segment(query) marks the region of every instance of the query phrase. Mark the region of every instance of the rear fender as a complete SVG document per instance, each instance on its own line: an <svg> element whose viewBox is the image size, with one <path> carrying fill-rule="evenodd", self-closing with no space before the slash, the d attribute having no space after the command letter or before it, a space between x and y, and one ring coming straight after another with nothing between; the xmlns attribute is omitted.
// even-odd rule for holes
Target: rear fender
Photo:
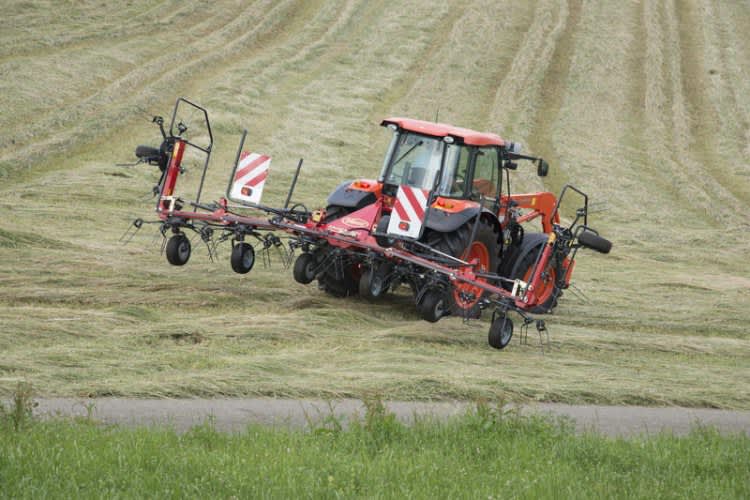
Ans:
<svg viewBox="0 0 750 500"><path fill-rule="evenodd" d="M339 206L358 210L374 203L382 197L382 185L376 181L365 179L351 181L347 181L339 185L331 194L327 200L328 206Z"/></svg>
<svg viewBox="0 0 750 500"><path fill-rule="evenodd" d="M438 197L429 210L427 217L426 227L439 232L452 232L468 222L473 221L480 209L480 205L474 201L445 199ZM482 214L482 219L487 221L496 227L497 231L500 232L501 228L499 221L493 212L485 208L481 208Z"/></svg>
<svg viewBox="0 0 750 500"><path fill-rule="evenodd" d="M454 231L475 217L480 212L480 205L476 202L465 200L455 200L438 197L428 210L426 218L426 227L438 232L450 232Z"/></svg>

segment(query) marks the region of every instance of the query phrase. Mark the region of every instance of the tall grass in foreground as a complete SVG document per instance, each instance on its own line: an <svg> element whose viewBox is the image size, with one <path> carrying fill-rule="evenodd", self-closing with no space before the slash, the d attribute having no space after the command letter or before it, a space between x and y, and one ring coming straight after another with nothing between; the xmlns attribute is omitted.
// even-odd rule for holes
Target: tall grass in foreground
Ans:
<svg viewBox="0 0 750 500"><path fill-rule="evenodd" d="M113 498L117 497L286 498L384 497L389 498L486 498L509 497L534 498L591 498L614 497L657 498L747 498L750 494L750 438L743 436L727 437L705 428L682 438L666 435L625 440L575 434L568 425L539 418L523 418L484 406L448 423L420 420L407 428L375 402L362 420L346 426L332 418L305 431L252 426L239 435L220 433L208 422L181 435L168 428L137 428L101 427L88 420L35 422L28 420L15 427L5 413L0 431L0 496L14 498Z"/></svg>

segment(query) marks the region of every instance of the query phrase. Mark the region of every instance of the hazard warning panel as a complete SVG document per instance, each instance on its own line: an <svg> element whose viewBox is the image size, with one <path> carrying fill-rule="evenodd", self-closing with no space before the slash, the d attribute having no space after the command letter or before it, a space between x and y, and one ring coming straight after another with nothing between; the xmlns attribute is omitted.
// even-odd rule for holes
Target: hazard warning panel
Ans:
<svg viewBox="0 0 750 500"><path fill-rule="evenodd" d="M240 161L232 175L232 182L227 195L230 200L243 204L257 205L260 204L262 193L268 173L271 162L271 157L255 153L243 152L240 157Z"/></svg>
<svg viewBox="0 0 750 500"><path fill-rule="evenodd" d="M420 237L421 231L429 196L429 191L403 185L401 185L398 190L393 210L390 217L387 233L394 236L406 237L416 239Z"/></svg>

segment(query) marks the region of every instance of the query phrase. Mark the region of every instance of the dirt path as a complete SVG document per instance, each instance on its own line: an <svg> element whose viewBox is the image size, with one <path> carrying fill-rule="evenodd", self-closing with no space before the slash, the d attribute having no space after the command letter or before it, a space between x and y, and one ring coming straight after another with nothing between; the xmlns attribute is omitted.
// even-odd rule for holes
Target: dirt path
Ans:
<svg viewBox="0 0 750 500"><path fill-rule="evenodd" d="M344 420L364 414L364 407L360 400L347 399L328 402L317 400L238 399L176 399L153 400L108 398L94 400L62 398L58 399L37 399L36 415L90 416L97 421L127 425L149 425L168 424L181 432L212 417L217 428L224 431L241 431L249 422L268 425L302 427L311 421L318 422L331 415ZM558 404L534 404L521 407L524 414L549 414L553 416L573 418L578 431L593 430L609 436L628 436L657 433L662 430L679 435L687 433L690 429L701 425L714 427L725 433L750 432L750 412L706 409L593 406L578 406ZM463 402L388 402L386 407L401 420L407 422L413 419L415 415L445 418L463 413L472 404Z"/></svg>

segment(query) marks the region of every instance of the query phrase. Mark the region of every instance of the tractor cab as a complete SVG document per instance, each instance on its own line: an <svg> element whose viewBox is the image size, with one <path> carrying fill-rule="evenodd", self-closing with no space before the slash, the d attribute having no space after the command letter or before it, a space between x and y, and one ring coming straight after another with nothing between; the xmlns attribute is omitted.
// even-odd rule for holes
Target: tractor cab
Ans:
<svg viewBox="0 0 750 500"><path fill-rule="evenodd" d="M501 150L506 144L498 135L478 132L448 125L401 118L383 120L382 124L394 131L390 146L386 154L379 182L383 184L383 195L394 197L400 185L436 192L439 207L440 199L467 200L478 202L483 201L487 208L498 203L501 185L500 167L501 163Z"/></svg>

